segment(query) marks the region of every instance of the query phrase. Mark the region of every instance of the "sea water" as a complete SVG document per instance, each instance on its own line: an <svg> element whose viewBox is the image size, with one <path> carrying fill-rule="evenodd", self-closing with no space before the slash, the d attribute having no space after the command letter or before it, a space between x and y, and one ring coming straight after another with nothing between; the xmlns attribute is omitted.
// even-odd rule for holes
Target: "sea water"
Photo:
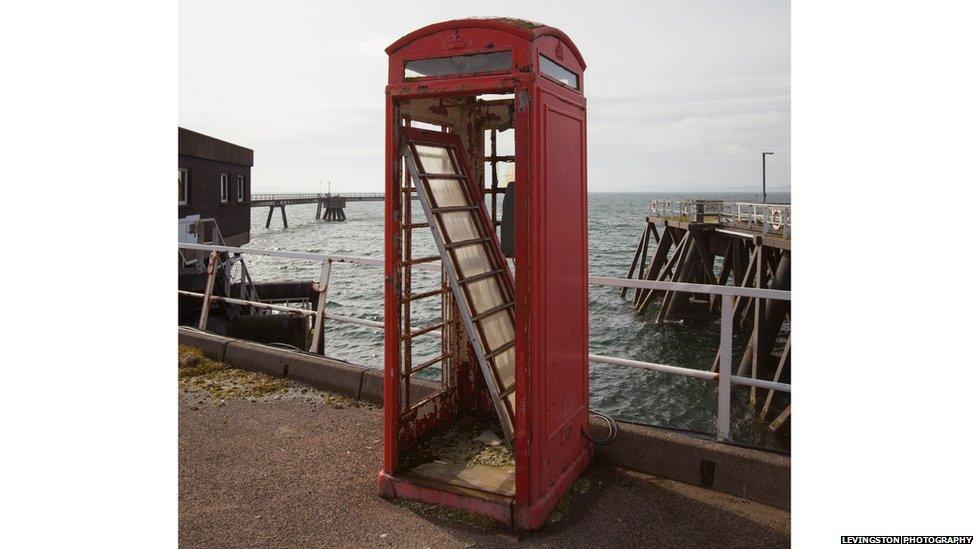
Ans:
<svg viewBox="0 0 976 549"><path fill-rule="evenodd" d="M632 289L624 301L617 287L589 286L590 353L705 370L710 369L719 345L719 322L654 324L658 306L652 305L644 316L637 316L631 306ZM693 378L593 362L590 369L590 407L622 420L714 434L717 397L716 383ZM383 202L348 202L345 222L315 222L315 204L288 207L289 228L283 230L278 210L269 229L264 228L267 210L253 209L250 247L383 259ZM626 277L643 229L651 199L700 199L757 202L754 193L593 193L589 195L589 259L591 276ZM329 286L327 311L374 321L383 321L383 275L381 267L334 263ZM383 368L383 336L381 330L331 320L326 323L325 354L370 368ZM789 449L789 433L774 434L758 421L748 403L748 388L733 386L732 437L738 442L780 449ZM320 263L246 255L247 266L254 280L286 279L303 280L318 279ZM424 300L412 306L413 329L438 322L440 311L435 300ZM414 365L440 354L437 338L415 338ZM415 257L437 254L428 229L413 230ZM436 288L440 281L439 273L414 269L414 293ZM733 368L749 336L749 329L735 331ZM769 193L767 202L790 203L789 193ZM414 201L415 222L424 220L418 202ZM434 367L425 374L436 378L440 372ZM647 254L654 252L653 241Z"/></svg>

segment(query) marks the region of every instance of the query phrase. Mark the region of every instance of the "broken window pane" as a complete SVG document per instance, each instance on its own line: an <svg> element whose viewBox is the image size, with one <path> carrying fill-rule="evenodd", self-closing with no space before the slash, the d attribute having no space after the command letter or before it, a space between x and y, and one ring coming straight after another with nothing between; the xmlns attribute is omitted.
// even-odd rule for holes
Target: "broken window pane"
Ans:
<svg viewBox="0 0 976 549"><path fill-rule="evenodd" d="M427 173L454 174L455 170L450 158L449 151L445 148L436 146L418 145L416 147L417 154L420 160L420 171Z"/></svg>
<svg viewBox="0 0 976 549"><path fill-rule="evenodd" d="M481 321L482 329L484 333L485 344L489 353L514 339L514 329L508 312L503 310L488 317Z"/></svg>
<svg viewBox="0 0 976 549"><path fill-rule="evenodd" d="M466 278L490 271L491 265L488 258L487 253L482 244L474 244L460 247L454 250L461 277Z"/></svg>
<svg viewBox="0 0 976 549"><path fill-rule="evenodd" d="M577 75L553 61L544 55L540 55L540 68L543 74L565 85L574 89L578 89L578 80Z"/></svg>
<svg viewBox="0 0 976 549"><path fill-rule="evenodd" d="M429 179L428 184L437 207L450 207L463 206L468 203L461 187L461 181L454 179Z"/></svg>
<svg viewBox="0 0 976 549"><path fill-rule="evenodd" d="M495 278L489 278L477 281L468 285L469 291L471 298L473 312L478 315L503 304L504 300L497 282Z"/></svg>
<svg viewBox="0 0 976 549"><path fill-rule="evenodd" d="M497 356L494 360L496 369L499 376L503 390L512 386L515 382L515 352L514 347Z"/></svg>
<svg viewBox="0 0 976 549"><path fill-rule="evenodd" d="M436 77L440 76L478 74L511 70L512 62L511 51L498 52L406 61L404 68L404 78Z"/></svg>
<svg viewBox="0 0 976 549"><path fill-rule="evenodd" d="M459 212L449 212L441 214L442 231L447 237L447 241L453 243L478 238L479 234L471 213L466 211Z"/></svg>

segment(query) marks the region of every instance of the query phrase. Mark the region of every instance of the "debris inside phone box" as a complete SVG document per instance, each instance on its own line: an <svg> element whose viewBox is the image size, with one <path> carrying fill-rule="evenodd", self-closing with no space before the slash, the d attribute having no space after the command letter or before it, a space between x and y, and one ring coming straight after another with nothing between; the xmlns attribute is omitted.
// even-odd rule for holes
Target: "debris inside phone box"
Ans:
<svg viewBox="0 0 976 549"><path fill-rule="evenodd" d="M424 439L404 456L403 463L406 469L412 469L423 464L436 463L471 467L481 465L496 467L515 467L515 457L511 448L505 444L498 434L498 426L469 417L463 417L440 432Z"/></svg>

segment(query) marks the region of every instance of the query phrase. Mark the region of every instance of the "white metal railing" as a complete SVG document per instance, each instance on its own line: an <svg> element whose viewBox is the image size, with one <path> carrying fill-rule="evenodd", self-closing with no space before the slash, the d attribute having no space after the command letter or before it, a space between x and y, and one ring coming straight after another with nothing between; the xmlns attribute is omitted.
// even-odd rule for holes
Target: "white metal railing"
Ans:
<svg viewBox="0 0 976 549"><path fill-rule="evenodd" d="M357 193L257 193L250 196L250 202L284 201L297 200L322 200L330 198L344 198L348 200L352 200L373 199L380 200L384 198L384 193L368 192L361 192Z"/></svg>
<svg viewBox="0 0 976 549"><path fill-rule="evenodd" d="M731 385L735 384L774 391L791 392L791 385L750 377L732 375L732 347L734 298L738 296L762 299L791 300L791 291L782 290L645 280L639 280L591 276L588 283L595 285L711 294L721 296L720 323L719 364L718 372L714 372L590 354L590 361L615 365L632 367L695 378L718 383L718 400L716 424L716 437L725 442L730 439ZM753 353L754 361L757 354Z"/></svg>
<svg viewBox="0 0 976 549"><path fill-rule="evenodd" d="M185 243L180 243L178 248L182 249L211 252L207 267L207 279L204 293L179 290L179 295L199 298L203 300L198 326L200 330L205 330L208 322L210 303L217 302L240 305L285 313L309 316L313 319L313 338L309 351L315 353L319 352L322 345L323 324L326 319L382 329L384 323L326 312L327 293L333 264L341 263L376 266L383 266L383 260L302 252L263 250L226 246ZM317 294L317 308L311 309L274 304L250 299L242 299L213 295L213 289L221 253L247 255L255 255L300 260L316 261L321 263L319 281L313 284L313 289ZM417 269L440 270L437 264L418 264ZM440 330L433 330L419 335L440 336Z"/></svg>
<svg viewBox="0 0 976 549"><path fill-rule="evenodd" d="M186 243L181 239L186 238L195 238L197 244L223 245L225 242L216 219L212 218L200 218L193 220L187 220L186 224L181 224L181 229L186 226L187 234L181 232L180 236L181 240L181 244ZM180 268L189 267L196 267L199 263L200 257L186 258L181 248L179 252L181 260ZM210 240L206 238L207 227L210 227Z"/></svg>
<svg viewBox="0 0 976 549"><path fill-rule="evenodd" d="M723 223L730 223L740 226L757 227L763 234L776 233L782 233L785 238L790 239L792 226L791 219L791 204L776 204L742 203L724 203L721 215Z"/></svg>
<svg viewBox="0 0 976 549"><path fill-rule="evenodd" d="M342 263L381 267L385 263L378 259L328 255L304 252L263 250L226 246L180 243L179 248L210 252L206 290L202 293L179 290L179 294L204 299L198 328L205 329L210 302L218 301L313 317L313 339L310 352L318 352L322 342L322 325L326 319L380 329L384 328L383 322L364 319L325 312L326 297L333 263ZM596 276L590 276L588 282L592 285L711 294L721 297L720 319L719 368L716 372L593 354L588 355L591 362L630 367L693 378L718 383L716 438L726 442L730 437L731 399L731 384L790 393L791 384L732 374L733 303L735 297L791 301L791 291L781 290L649 280L641 280ZM318 302L315 310L279 305L257 301L212 295L215 274L219 253L245 254L321 262L320 278L313 288L318 294ZM413 266L418 269L440 271L441 267L435 263L421 263ZM440 337L440 330L435 330L417 335Z"/></svg>
<svg viewBox="0 0 976 549"><path fill-rule="evenodd" d="M655 200L650 201L650 209L652 216L691 222L713 221L742 228L749 228L765 234L775 233L789 240L792 228L790 204L772 204L699 200Z"/></svg>

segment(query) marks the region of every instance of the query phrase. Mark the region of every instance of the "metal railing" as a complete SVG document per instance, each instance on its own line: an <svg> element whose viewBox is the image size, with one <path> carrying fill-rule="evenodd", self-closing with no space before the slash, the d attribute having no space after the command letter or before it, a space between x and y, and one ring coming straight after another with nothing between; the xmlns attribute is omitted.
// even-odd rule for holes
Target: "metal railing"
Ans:
<svg viewBox="0 0 976 549"><path fill-rule="evenodd" d="M185 235L181 232L181 240L184 236L195 237L197 244L206 244L223 245L225 242L216 219L212 218L201 218L180 226L188 228L188 233ZM181 248L179 251L181 261L180 268L195 267L199 263L200 257L193 257L187 258ZM206 235L208 226L210 229L210 239L207 239Z"/></svg>
<svg viewBox="0 0 976 549"><path fill-rule="evenodd" d="M790 393L792 387L788 384L732 374L732 347L734 300L737 296L760 299L791 300L791 291L769 289L649 280L638 280L591 276L588 282L593 285L672 291L687 293L707 293L721 297L720 318L719 368L716 372L589 354L590 361L615 365L632 367L695 378L718 383L718 400L716 424L716 439L727 442L730 438L731 406L731 384ZM772 391L767 397L767 401L772 397ZM753 361L759 355L754 352Z"/></svg>
<svg viewBox="0 0 976 549"><path fill-rule="evenodd" d="M382 329L384 323L325 312L328 290L333 264L341 263L376 266L383 266L383 260L301 252L249 249L237 247L182 243L178 246L182 249L211 252L207 268L207 279L204 293L179 290L179 295L201 298L203 302L197 328L205 331L208 321L211 302L219 302L312 317L313 321L313 337L309 352L318 353L321 349L324 320L331 320ZM221 253L240 255L256 255L289 259L316 261L321 263L319 280L313 284L313 291L317 293L317 305L315 309L310 309L274 304L266 302L212 295ZM416 265L418 269L440 270L439 265L434 264ZM422 335L440 336L440 332L436 330Z"/></svg>
<svg viewBox="0 0 976 549"><path fill-rule="evenodd" d="M655 200L650 201L651 216L688 222L715 222L741 228L751 229L763 234L778 234L789 240L792 228L790 204L772 204L702 200Z"/></svg>
<svg viewBox="0 0 976 549"><path fill-rule="evenodd" d="M379 259L339 256L302 252L249 249L236 247L181 243L179 248L211 252L205 293L179 291L180 295L203 298L203 306L198 327L205 330L210 303L217 301L266 309L285 313L306 315L313 318L313 339L310 351L318 354L322 341L322 327L325 320L344 322L379 329L385 328L382 322L325 312L326 297L333 264L342 263L370 266L383 266L384 262ZM733 303L735 297L791 301L791 292L784 290L647 280L638 280L596 276L589 276L589 285L712 294L721 298L720 318L719 369L715 372L601 355L589 354L589 362L636 368L698 379L718 384L716 428L716 439L727 442L730 438L731 406L731 385L737 385L770 390L767 401L775 391L791 393L791 384L732 374ZM212 293L219 253L245 254L321 262L320 276L313 288L318 294L317 306L315 310L273 304L265 302L216 296ZM421 263L413 266L417 269L440 271L441 267L438 263ZM436 330L417 335L440 337L440 331Z"/></svg>
<svg viewBox="0 0 976 549"><path fill-rule="evenodd" d="M359 193L260 193L251 195L250 199L251 203L258 202L290 201L303 200L322 200L330 198L340 198L350 200L383 200L385 195L381 192L376 193L363 192Z"/></svg>

